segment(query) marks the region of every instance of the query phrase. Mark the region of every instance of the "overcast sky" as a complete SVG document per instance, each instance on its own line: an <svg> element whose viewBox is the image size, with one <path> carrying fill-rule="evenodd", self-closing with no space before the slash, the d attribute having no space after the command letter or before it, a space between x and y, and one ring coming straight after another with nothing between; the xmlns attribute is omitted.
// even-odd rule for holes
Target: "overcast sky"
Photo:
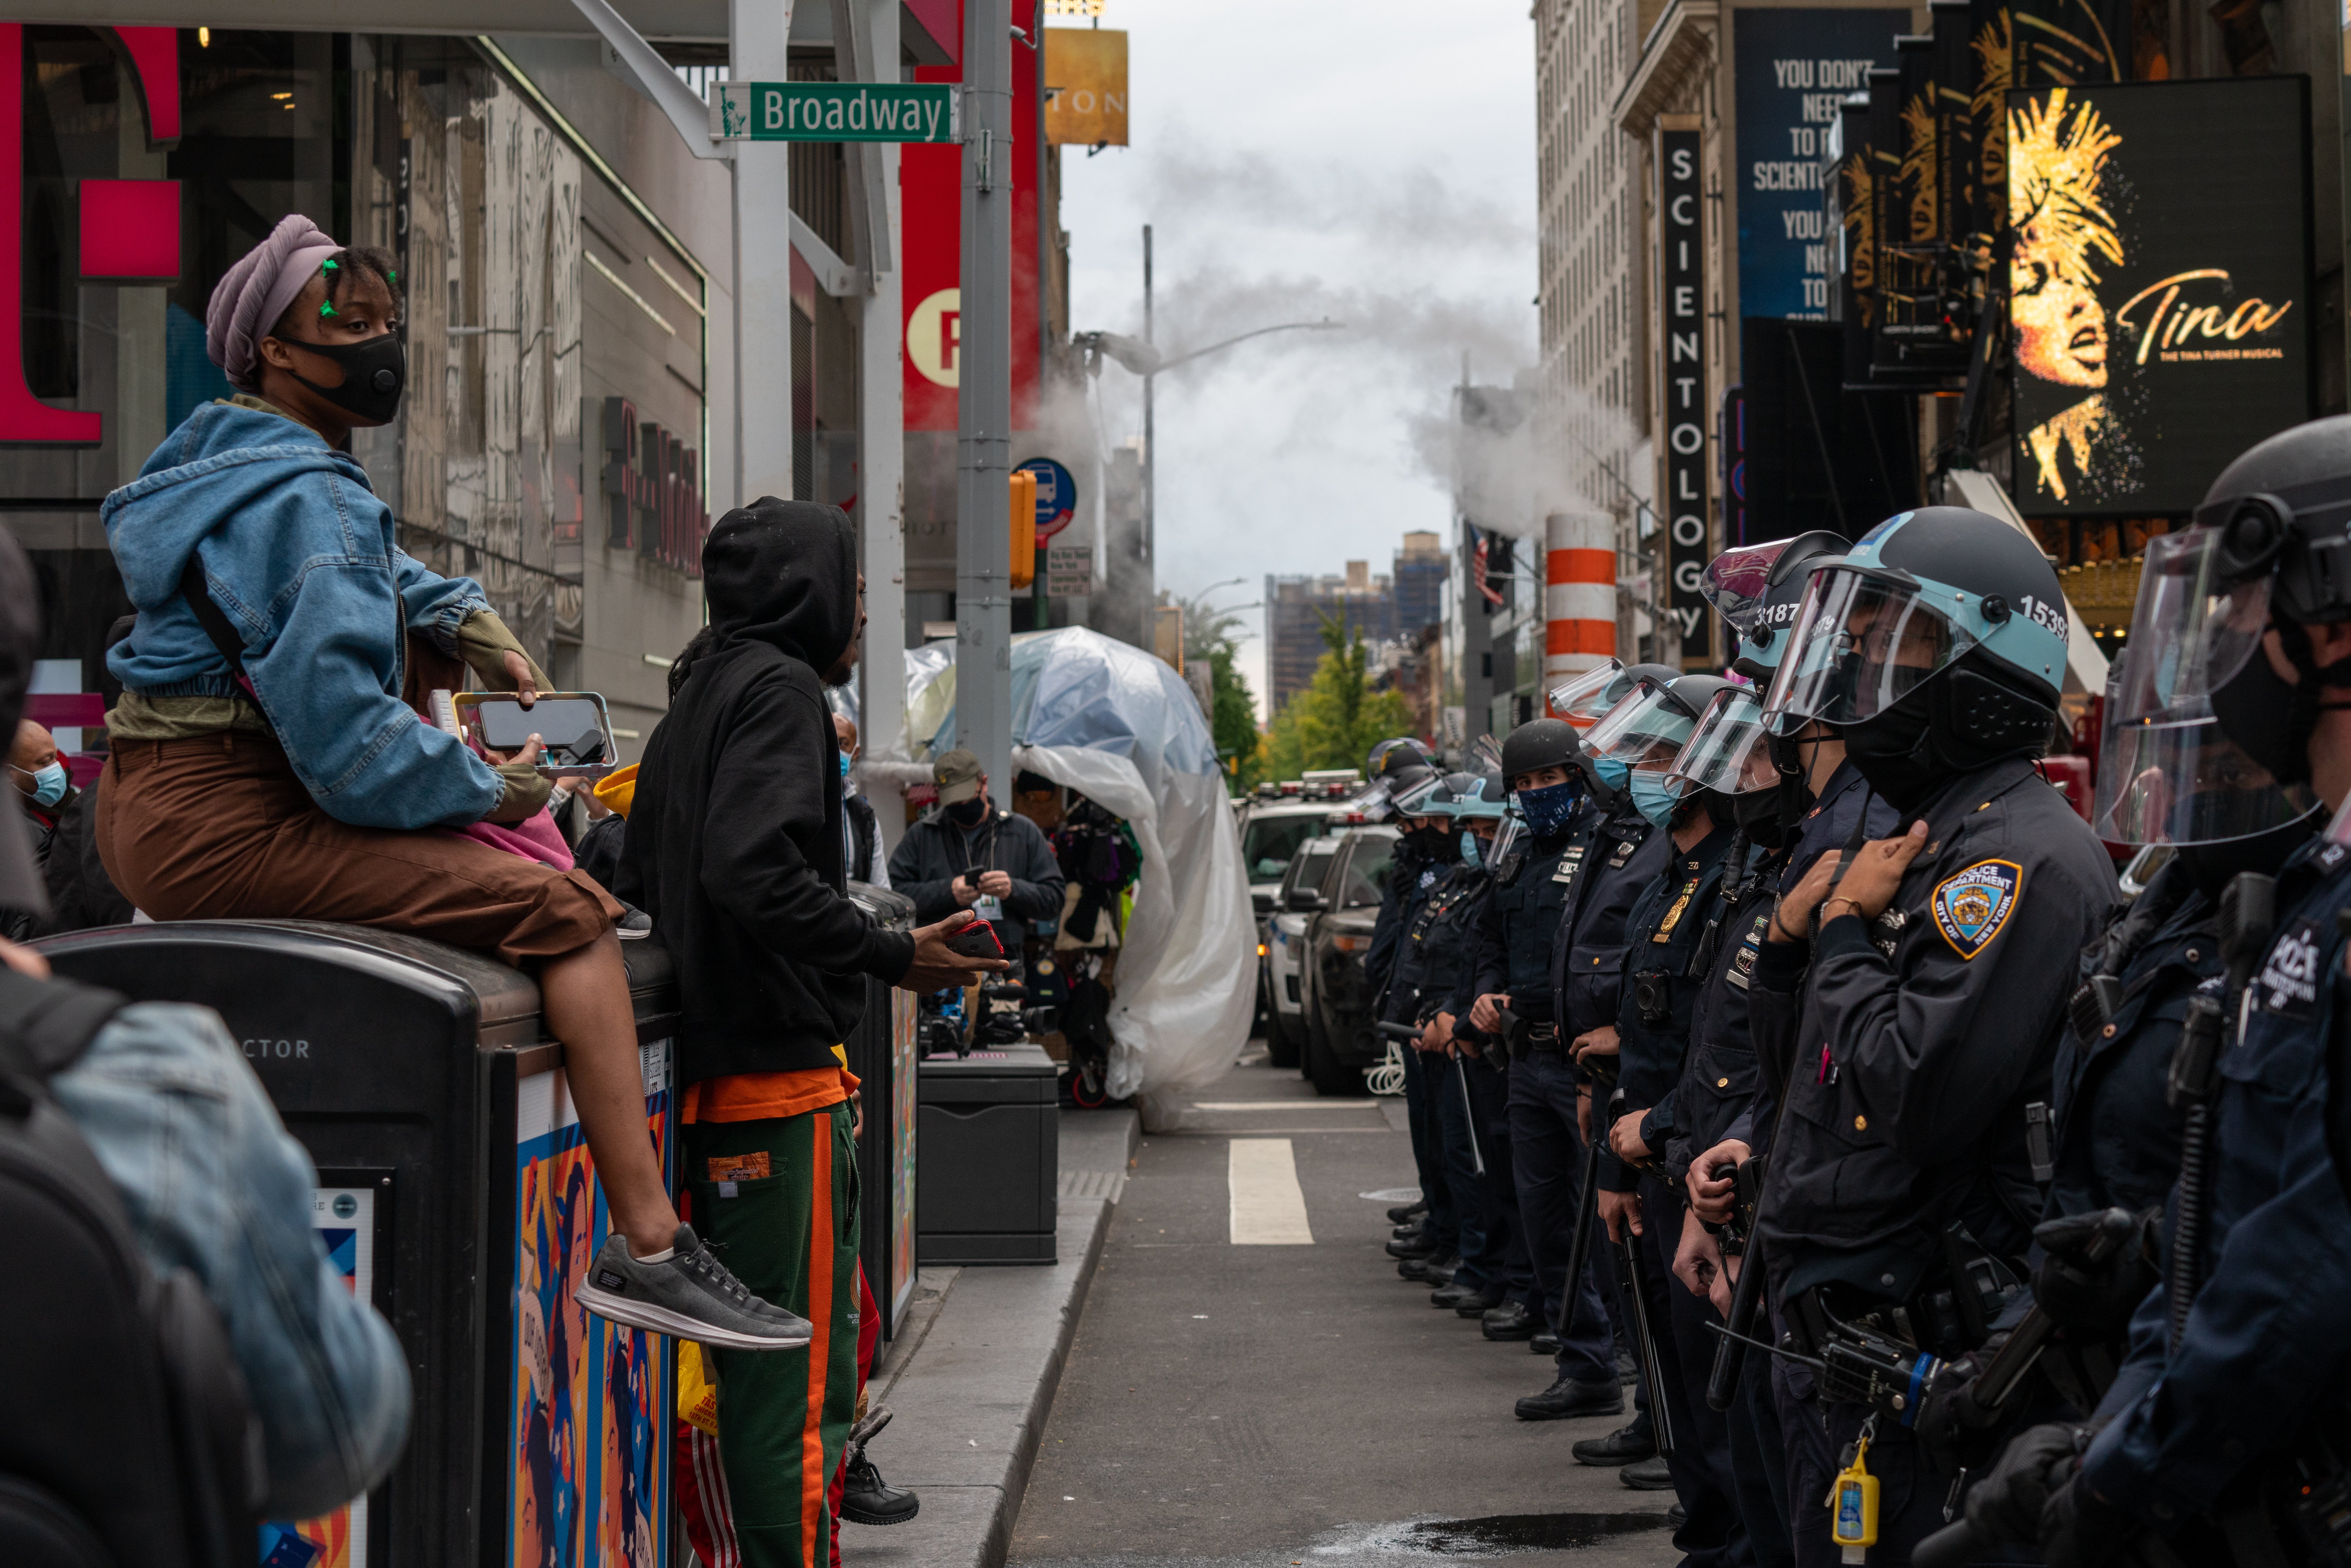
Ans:
<svg viewBox="0 0 2351 1568"><path fill-rule="evenodd" d="M1447 530L1448 497L1431 441L1467 350L1476 380L1499 381L1534 357L1536 270L1533 49L1527 0L1109 0L1102 25L1130 32L1130 148L1064 152L1062 223L1071 235L1073 328L1140 332L1141 225L1155 225L1157 341L1171 354L1275 322L1329 319L1347 323L1345 332L1277 334L1161 377L1157 398L1159 585L1186 595L1238 576L1214 601L1239 607L1259 600L1265 573L1336 573L1351 557L1385 571L1406 530ZM1113 442L1141 432L1139 382L1113 365L1099 389ZM1253 637L1243 665L1262 701L1264 656Z"/></svg>

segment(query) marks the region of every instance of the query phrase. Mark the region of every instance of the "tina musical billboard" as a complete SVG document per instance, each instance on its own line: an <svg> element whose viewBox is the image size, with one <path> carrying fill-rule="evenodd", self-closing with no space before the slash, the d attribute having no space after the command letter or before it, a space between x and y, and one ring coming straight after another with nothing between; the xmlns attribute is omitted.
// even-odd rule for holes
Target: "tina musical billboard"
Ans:
<svg viewBox="0 0 2351 1568"><path fill-rule="evenodd" d="M2012 496L2024 516L2137 516L2190 511L2226 463L2257 440L2310 417L2313 301L2310 288L2306 91L2303 78L2022 89L2007 94L2007 192L2014 245L2008 277L2008 316L2013 361Z"/></svg>

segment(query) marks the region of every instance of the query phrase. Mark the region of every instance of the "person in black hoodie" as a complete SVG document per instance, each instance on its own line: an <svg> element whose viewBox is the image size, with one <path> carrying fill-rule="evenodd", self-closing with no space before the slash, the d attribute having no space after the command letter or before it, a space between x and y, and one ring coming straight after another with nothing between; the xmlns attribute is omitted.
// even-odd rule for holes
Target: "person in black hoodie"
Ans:
<svg viewBox="0 0 2351 1568"><path fill-rule="evenodd" d="M847 1442L856 1397L858 1215L851 1097L857 1086L840 1047L863 1013L867 976L922 991L971 984L1003 962L963 957L946 944L974 918L966 911L908 935L881 931L847 897L837 739L823 690L848 680L865 621L853 528L839 507L764 497L721 518L703 549L710 621L671 668L671 709L651 737L638 772L618 879L623 898L650 913L674 961L682 1007L677 1036L684 1170L695 1219L749 1289L810 1319L815 1332L806 1354L716 1353L717 1380L726 1392L719 1443L743 1563L812 1568L828 1561L831 1522L821 1501Z"/></svg>

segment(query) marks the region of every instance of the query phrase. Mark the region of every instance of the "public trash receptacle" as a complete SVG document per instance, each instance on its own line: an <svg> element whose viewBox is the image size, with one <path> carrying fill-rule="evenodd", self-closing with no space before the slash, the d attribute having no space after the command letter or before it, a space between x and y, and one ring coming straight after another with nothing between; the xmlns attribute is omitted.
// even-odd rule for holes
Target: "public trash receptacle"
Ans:
<svg viewBox="0 0 2351 1568"><path fill-rule="evenodd" d="M313 1213L328 1253L349 1286L385 1312L408 1355L415 1403L411 1435L400 1465L376 1492L323 1519L265 1525L258 1558L268 1568L376 1568L387 1564L664 1566L671 1557L670 1442L676 1393L670 1343L589 1318L570 1294L607 1230L606 1211L567 1091L559 1045L545 1038L535 982L484 956L391 933L306 922L198 922L107 927L38 942L57 973L146 1000L197 1001L222 1013L287 1124L319 1168ZM671 1039L676 1010L669 956L655 942L624 944L644 1074L648 1124L674 1186Z"/></svg>
<svg viewBox="0 0 2351 1568"><path fill-rule="evenodd" d="M967 1057L931 1056L920 1062L918 1130L921 1177L916 1198L919 1260L924 1264L1053 1263L1056 1260L1059 1104L1057 1068L1040 1045L1025 1042L974 1051Z"/></svg>
<svg viewBox="0 0 2351 1568"><path fill-rule="evenodd" d="M860 1256L879 1308L882 1337L892 1338L913 1298L915 1274L916 996L869 977L865 1015L845 1047L852 1071L861 1081L862 1124L859 1151L862 1232ZM850 897L884 929L904 932L914 927L914 905L906 895L853 880L847 884Z"/></svg>

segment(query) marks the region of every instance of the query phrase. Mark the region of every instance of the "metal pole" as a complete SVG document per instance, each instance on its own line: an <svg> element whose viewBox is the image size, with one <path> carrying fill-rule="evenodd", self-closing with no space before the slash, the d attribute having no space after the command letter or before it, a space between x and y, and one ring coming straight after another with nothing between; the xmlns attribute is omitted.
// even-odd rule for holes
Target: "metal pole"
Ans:
<svg viewBox="0 0 2351 1568"><path fill-rule="evenodd" d="M1155 646L1155 439L1154 403L1155 375L1155 371L1144 376L1144 505L1142 555L1145 569L1143 600L1143 622L1139 645L1148 650ZM1153 266L1153 232L1151 225L1143 225L1144 340L1147 345L1154 343Z"/></svg>
<svg viewBox="0 0 2351 1568"><path fill-rule="evenodd" d="M733 164L734 246L734 441L737 506L764 496L792 498L793 465L791 246L789 192L789 142L746 141L737 146ZM787 80L791 0L730 0L732 80Z"/></svg>
<svg viewBox="0 0 2351 1568"><path fill-rule="evenodd" d="M903 307L898 144L879 142L864 150L880 163L887 230L872 240L873 277L861 310L860 370L862 468L860 490L869 625L861 664L863 673L862 741L867 756L894 755L904 746L905 674ZM893 83L899 78L901 0L856 0L867 10L872 79ZM887 791L876 817L885 849L894 850L905 829L895 787Z"/></svg>
<svg viewBox="0 0 2351 1568"><path fill-rule="evenodd" d="M1011 49L1009 0L966 0L964 50L964 168L958 375L957 570L957 742L977 755L999 806L1011 798L1010 747L1008 476L1009 472L1009 253L1012 207Z"/></svg>

